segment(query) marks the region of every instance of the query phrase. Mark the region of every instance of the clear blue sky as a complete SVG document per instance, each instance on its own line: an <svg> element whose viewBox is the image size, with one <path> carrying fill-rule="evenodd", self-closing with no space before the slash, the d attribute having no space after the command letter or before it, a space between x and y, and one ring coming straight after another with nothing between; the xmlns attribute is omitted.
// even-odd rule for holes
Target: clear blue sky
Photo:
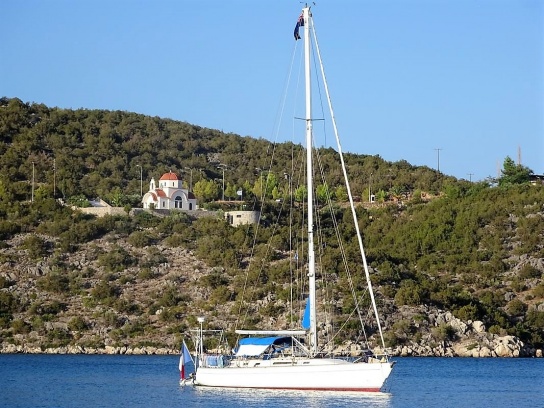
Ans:
<svg viewBox="0 0 544 408"><path fill-rule="evenodd" d="M520 146L522 163L538 174L544 174L544 0L317 0L313 12L344 151L382 156L386 161L406 160L412 164L437 168L439 148L441 172L473 181L496 175L507 155L517 161ZM0 1L0 95L58 107L121 110L174 119L245 136L273 139L272 132L293 49L293 29L302 4L295 0L254 1L246 0L6 0Z"/></svg>

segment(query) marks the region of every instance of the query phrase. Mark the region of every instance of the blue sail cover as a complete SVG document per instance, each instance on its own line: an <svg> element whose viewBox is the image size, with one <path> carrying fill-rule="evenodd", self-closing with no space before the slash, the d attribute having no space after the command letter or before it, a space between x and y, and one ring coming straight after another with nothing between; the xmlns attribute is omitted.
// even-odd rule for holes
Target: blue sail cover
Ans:
<svg viewBox="0 0 544 408"><path fill-rule="evenodd" d="M289 337L252 337L240 339L239 344L238 350L236 352L236 356L257 356L263 353L270 345L275 344L280 344L291 341Z"/></svg>
<svg viewBox="0 0 544 408"><path fill-rule="evenodd" d="M240 339L239 344L240 345L264 345L268 346L272 344L277 340L286 337L249 337L251 338L246 338Z"/></svg>
<svg viewBox="0 0 544 408"><path fill-rule="evenodd" d="M307 301L303 317L302 323L302 327L307 330L308 329L310 328L310 300L308 297Z"/></svg>

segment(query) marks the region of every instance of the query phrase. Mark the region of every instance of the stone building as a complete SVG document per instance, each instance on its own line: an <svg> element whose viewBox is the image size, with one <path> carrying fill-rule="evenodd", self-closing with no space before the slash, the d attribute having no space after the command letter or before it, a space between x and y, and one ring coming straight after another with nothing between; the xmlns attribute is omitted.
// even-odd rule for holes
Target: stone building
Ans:
<svg viewBox="0 0 544 408"><path fill-rule="evenodd" d="M227 222L231 225L235 227L240 225L251 224L256 224L259 222L260 212L258 211L230 211L225 213L225 218Z"/></svg>

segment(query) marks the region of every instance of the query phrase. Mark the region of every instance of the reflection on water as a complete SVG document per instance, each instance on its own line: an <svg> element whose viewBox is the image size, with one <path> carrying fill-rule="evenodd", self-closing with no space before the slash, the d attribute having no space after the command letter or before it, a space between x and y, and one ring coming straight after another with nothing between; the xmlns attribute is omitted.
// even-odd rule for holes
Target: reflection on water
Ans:
<svg viewBox="0 0 544 408"><path fill-rule="evenodd" d="M193 404L209 407L233 407L237 406L250 407L282 407L302 404L306 407L325 407L329 406L340 407L348 407L359 406L385 408L391 406L391 395L387 393L373 393L326 391L271 390L251 389L236 389L186 386L181 388L184 400Z"/></svg>

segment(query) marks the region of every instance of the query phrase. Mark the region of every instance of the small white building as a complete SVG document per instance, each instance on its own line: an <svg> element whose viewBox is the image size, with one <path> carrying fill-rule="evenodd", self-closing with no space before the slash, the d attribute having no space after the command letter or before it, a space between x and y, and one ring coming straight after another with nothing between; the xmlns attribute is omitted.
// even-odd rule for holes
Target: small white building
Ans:
<svg viewBox="0 0 544 408"><path fill-rule="evenodd" d="M232 226L236 227L240 225L254 224L258 224L260 215L260 211L230 211L225 213L225 218L228 223Z"/></svg>
<svg viewBox="0 0 544 408"><path fill-rule="evenodd" d="M182 187L182 180L175 173L171 172L162 175L157 186L153 177L151 180L149 190L142 198L143 209L170 209L193 210L197 210L197 201L193 193Z"/></svg>

